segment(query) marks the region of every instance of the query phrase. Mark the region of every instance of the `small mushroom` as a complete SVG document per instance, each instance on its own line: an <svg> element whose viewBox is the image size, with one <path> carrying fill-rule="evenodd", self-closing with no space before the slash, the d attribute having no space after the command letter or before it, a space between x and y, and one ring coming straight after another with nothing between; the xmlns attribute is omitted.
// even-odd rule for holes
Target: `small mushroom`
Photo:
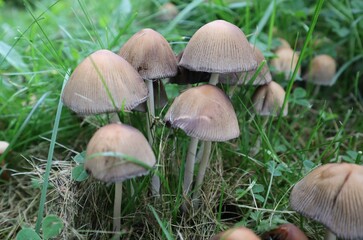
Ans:
<svg viewBox="0 0 363 240"><path fill-rule="evenodd" d="M189 89L178 96L168 110L165 116L164 121L172 127L182 129L191 139L189 146L185 168L183 186L184 194L188 193L193 180L195 157L198 143L198 139L205 141L205 147L196 183L196 187L200 187L203 181L205 171L208 165L211 146L211 141L226 141L238 137L240 132L236 115L231 102L222 90L212 85L207 84Z"/></svg>
<svg viewBox="0 0 363 240"><path fill-rule="evenodd" d="M329 163L321 166L315 169L306 176L294 186L290 196L290 204L291 208L303 215L319 222L326 226L327 230L327 234L324 240L332 240L338 237L346 239L363 239L363 191L362 187L363 183L363 166L346 163Z"/></svg>
<svg viewBox="0 0 363 240"><path fill-rule="evenodd" d="M3 160L1 163L0 173L1 171L0 178L2 178L7 180L9 179L9 175L7 171L4 168L5 163ZM0 155L1 155L5 152L9 145L9 143L5 141L0 141Z"/></svg>
<svg viewBox="0 0 363 240"><path fill-rule="evenodd" d="M209 83L214 85L218 83L218 77L220 73L229 73L253 70L257 68L257 63L254 57L254 55L245 35L237 26L223 20L215 20L203 26L195 32L185 49L179 65L193 71L212 73L210 79Z"/></svg>
<svg viewBox="0 0 363 240"><path fill-rule="evenodd" d="M149 169L147 168L152 168L156 162L155 156L151 148L146 139L139 130L124 124L113 123L102 127L96 131L87 145L85 167L86 171L96 178L104 182L111 183L116 183L115 189L114 214L113 224L116 238L119 239L121 206L122 192L122 181L139 176L147 174Z"/></svg>
<svg viewBox="0 0 363 240"><path fill-rule="evenodd" d="M310 64L309 68L308 73L304 75L303 79L308 82L312 83L317 86L315 90L313 96L317 95L320 89L320 86L330 86L334 84L334 76L336 73L336 62L332 57L328 55L322 54L323 55L318 55L313 58Z"/></svg>
<svg viewBox="0 0 363 240"><path fill-rule="evenodd" d="M119 112L124 106L124 110L130 110L146 100L148 96L148 91L146 86L139 74L135 71L131 65L121 57L114 53L108 50L98 50L82 61L75 69L69 79L64 89L62 96L63 103L73 111L81 115L87 115L114 112Z"/></svg>
<svg viewBox="0 0 363 240"><path fill-rule="evenodd" d="M215 236L209 239L212 240L261 240L253 231L247 228L243 227L235 227L223 232L222 232Z"/></svg>
<svg viewBox="0 0 363 240"><path fill-rule="evenodd" d="M280 48L276 50L275 55L276 53L276 58L272 59L270 64L274 71L272 72L278 75L281 74L283 75L285 80L289 80L291 77L293 72L297 65L299 54L292 49L290 48ZM301 71L300 67L297 74L300 76Z"/></svg>

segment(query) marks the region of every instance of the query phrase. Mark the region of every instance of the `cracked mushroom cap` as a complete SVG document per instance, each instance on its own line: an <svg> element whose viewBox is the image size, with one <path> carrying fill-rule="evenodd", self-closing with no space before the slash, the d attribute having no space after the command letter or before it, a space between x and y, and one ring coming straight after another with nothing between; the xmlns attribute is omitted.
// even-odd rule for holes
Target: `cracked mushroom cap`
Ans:
<svg viewBox="0 0 363 240"><path fill-rule="evenodd" d="M239 227L235 228L232 228L213 237L209 240L261 240L253 231L247 228L243 227Z"/></svg>
<svg viewBox="0 0 363 240"><path fill-rule="evenodd" d="M167 40L159 33L150 28L146 28L134 34L120 49L119 54L133 66L141 76L143 79L154 80L171 77L176 75L178 70L177 67L177 61L173 52Z"/></svg>
<svg viewBox="0 0 363 240"><path fill-rule="evenodd" d="M259 86L255 91L252 97L252 101L255 112L259 115L266 116L274 116L279 115L284 102L285 96L285 92L283 88L277 83L272 81L265 85ZM283 112L283 116L286 116L288 112L288 105L286 102Z"/></svg>
<svg viewBox="0 0 363 240"><path fill-rule="evenodd" d="M184 53L179 64L183 67L193 71L209 72L214 73L223 73L247 71L253 70L257 68L257 63L254 57L253 51L250 47L245 35L237 26L223 20L215 20L203 26L198 30L194 34L185 48Z"/></svg>
<svg viewBox="0 0 363 240"><path fill-rule="evenodd" d="M188 136L194 137L206 141L226 141L238 137L240 132L239 129L237 117L231 102L224 92L218 88L212 85L207 84L197 87L191 88L180 94L174 101L168 110L165 116L164 121L173 127L182 129Z"/></svg>
<svg viewBox="0 0 363 240"><path fill-rule="evenodd" d="M292 49L290 48L280 48L276 50L275 55L276 53L276 58L272 59L270 65L274 68L276 73L278 74L282 73L284 76L285 80L289 80L293 72L297 65L299 54ZM301 71L300 67L297 74L300 75Z"/></svg>
<svg viewBox="0 0 363 240"><path fill-rule="evenodd" d="M115 123L104 126L97 130L89 142L87 147L86 154L85 169L95 178L105 182L121 182L127 179L147 174L148 169L130 161L126 158L111 156L96 155L99 153L112 152L129 156L141 162L150 168L154 166L156 162L155 156L148 142L142 133L138 130L128 125Z"/></svg>
<svg viewBox="0 0 363 240"><path fill-rule="evenodd" d="M314 57L310 64L309 72L307 74L304 78L307 81L311 82L316 85L332 86L335 83L332 81L334 76L336 72L336 62L332 57L328 55L322 54L323 55L318 55Z"/></svg>
<svg viewBox="0 0 363 240"><path fill-rule="evenodd" d="M73 111L81 115L87 115L121 111L124 105L124 110L130 110L148 99L148 90L143 80L140 76L126 60L114 53L108 50L98 50L82 61L75 69L69 79L64 89L62 96L63 103ZM108 91L112 97L116 107L114 107Z"/></svg>
<svg viewBox="0 0 363 240"><path fill-rule="evenodd" d="M328 229L339 237L346 239L363 239L363 184L363 166L345 163L331 163L319 167L311 172L294 186L290 196L290 204L291 208L303 215L319 222L326 226Z"/></svg>
<svg viewBox="0 0 363 240"><path fill-rule="evenodd" d="M251 82L251 80L255 73L257 72L258 68L255 69L247 72L229 73L225 74L221 74L219 78L219 82L224 84L228 84L235 85L233 84L242 85L246 84L261 85L266 84L272 81L272 78L267 62L265 62L262 68L258 74L253 82ZM255 59L259 65L263 62L261 61L266 61L264 57L262 52L255 46L251 44L250 45L253 51Z"/></svg>

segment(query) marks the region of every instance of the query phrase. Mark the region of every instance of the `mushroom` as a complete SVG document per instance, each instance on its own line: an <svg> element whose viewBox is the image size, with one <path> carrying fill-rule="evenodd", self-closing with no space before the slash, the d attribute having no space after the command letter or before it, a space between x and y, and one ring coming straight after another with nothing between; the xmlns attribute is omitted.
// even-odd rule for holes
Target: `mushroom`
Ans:
<svg viewBox="0 0 363 240"><path fill-rule="evenodd" d="M113 229L116 233L115 237L119 240L121 207L122 193L122 181L139 176L147 174L149 169L155 165L155 156L151 148L146 139L139 130L124 124L113 123L102 127L96 131L87 145L85 167L86 171L94 177L104 182L111 183L116 183L115 189Z"/></svg>
<svg viewBox="0 0 363 240"><path fill-rule="evenodd" d="M223 20L215 20L203 26L195 32L185 49L179 65L193 71L212 73L210 79L209 83L215 85L218 83L218 78L220 73L230 73L253 70L257 68L257 64L252 50L243 32L236 26Z"/></svg>
<svg viewBox="0 0 363 240"><path fill-rule="evenodd" d="M294 49L283 47L285 48L278 48L275 53L277 57L271 60L271 65L273 68L275 73L278 74L283 74L285 80L289 80L295 68L296 68L299 56L298 53L293 50ZM300 75L301 69L299 67L298 72L299 77Z"/></svg>
<svg viewBox="0 0 363 240"><path fill-rule="evenodd" d="M279 114L283 105L285 97L285 92L283 88L277 83L272 80L270 83L260 86L256 89L252 97L252 101L255 112L259 115L264 116L275 116ZM283 116L286 116L288 112L288 105L286 102L283 112Z"/></svg>
<svg viewBox="0 0 363 240"><path fill-rule="evenodd" d="M277 83L272 81L267 84L259 86L255 91L252 97L252 102L254 110L257 115L266 116L275 116L280 114L281 110L283 111L282 116L286 116L288 112L288 105L287 101L283 110L282 109L284 102L285 96L285 92L283 88ZM255 155L259 151L261 143L261 136L259 135L256 141L255 147L252 150L251 155ZM268 118L265 118L262 125L261 124L261 129L264 129L268 121Z"/></svg>
<svg viewBox="0 0 363 240"><path fill-rule="evenodd" d="M148 135L148 139L151 146L153 145L153 141L152 132L150 128L150 123L155 117L154 97L153 86L153 81L171 77L177 75L177 62L174 54L167 40L159 33L149 28L145 28L133 35L121 48L119 52L119 55L125 58L139 73L146 83L149 91L148 107L149 111L149 119L147 123ZM160 179L155 175L152 180L152 190L154 195L160 195Z"/></svg>
<svg viewBox="0 0 363 240"><path fill-rule="evenodd" d="M178 96L171 105L166 114L164 120L167 124L173 127L182 129L191 139L189 146L185 167L183 186L184 194L188 194L190 188L193 180L195 156L198 143L198 139L205 141L203 157L201 161L198 175L196 183L196 187L200 187L203 181L205 171L208 165L211 146L211 141L226 141L238 137L240 132L236 115L232 105L229 99L222 90L212 85L208 84L188 89Z"/></svg>
<svg viewBox="0 0 363 240"><path fill-rule="evenodd" d="M225 74L221 74L219 81L221 83L235 85L242 85L251 83L254 85L263 85L268 83L273 80L272 79L271 74L265 59L262 52L255 46L251 44L250 43L250 47L253 49L254 57L259 65L261 65L264 60L265 62L258 74L253 82L251 82L251 80L256 73L258 69L245 72L229 73Z"/></svg>
<svg viewBox="0 0 363 240"><path fill-rule="evenodd" d="M178 14L179 12L178 8L174 4L170 2L167 2L165 3L159 7L158 20L163 21L170 21L174 19Z"/></svg>
<svg viewBox="0 0 363 240"><path fill-rule="evenodd" d="M253 231L247 228L243 227L234 227L236 228L232 228L224 232L222 232L215 236L209 239L212 240L261 240Z"/></svg>
<svg viewBox="0 0 363 240"><path fill-rule="evenodd" d="M309 68L308 73L304 75L303 79L308 82L310 82L316 85L318 86L315 90L314 96L317 95L320 89L320 86L330 86L334 84L334 76L336 72L336 62L332 57L328 55L322 54L323 55L318 55L313 58L310 64Z"/></svg>
<svg viewBox="0 0 363 240"><path fill-rule="evenodd" d="M285 223L287 224L283 224L276 228L263 234L261 237L262 240L269 240L273 239L278 240L308 240L308 239L304 233L296 226L295 225L290 223Z"/></svg>
<svg viewBox="0 0 363 240"><path fill-rule="evenodd" d="M82 61L75 69L69 79L64 89L62 96L63 103L73 111L81 115L87 115L113 112L117 112L121 110L130 110L146 100L148 96L148 91L145 84L139 74L133 68L130 64L121 57L114 53L108 50L98 50Z"/></svg>
<svg viewBox="0 0 363 240"><path fill-rule="evenodd" d="M292 209L305 216L321 223L327 227L327 234L324 240L332 240L338 237L346 239L363 239L363 191L362 187L363 183L363 166L346 163L329 163L316 168L296 184L293 189L290 196L290 205Z"/></svg>

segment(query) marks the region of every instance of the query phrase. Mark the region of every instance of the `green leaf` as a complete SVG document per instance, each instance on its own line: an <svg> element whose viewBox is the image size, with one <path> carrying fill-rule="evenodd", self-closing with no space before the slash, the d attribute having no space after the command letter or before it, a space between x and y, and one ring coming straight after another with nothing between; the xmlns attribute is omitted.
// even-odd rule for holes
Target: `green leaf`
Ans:
<svg viewBox="0 0 363 240"><path fill-rule="evenodd" d="M303 162L304 168L308 171L309 171L315 167L316 165L310 160L304 160Z"/></svg>
<svg viewBox="0 0 363 240"><path fill-rule="evenodd" d="M85 160L86 152L87 151L82 151L84 152L79 153L75 156L73 158L74 161L79 164L83 164Z"/></svg>
<svg viewBox="0 0 363 240"><path fill-rule="evenodd" d="M16 50L4 42L0 41L0 55L2 55L10 65L17 69L25 72L29 70L27 70L27 65L23 62L22 57ZM1 64L2 60L2 58L0 62Z"/></svg>
<svg viewBox="0 0 363 240"><path fill-rule="evenodd" d="M264 186L260 184L255 184L252 189L253 191L253 193L259 193L264 192Z"/></svg>
<svg viewBox="0 0 363 240"><path fill-rule="evenodd" d="M255 194L254 196L256 200L257 200L263 203L265 201L264 197L258 194Z"/></svg>
<svg viewBox="0 0 363 240"><path fill-rule="evenodd" d="M23 228L23 229L19 231L16 237L16 240L41 240L40 236L32 229L30 228Z"/></svg>
<svg viewBox="0 0 363 240"><path fill-rule="evenodd" d="M305 89L301 88L302 87L298 87L294 90L293 94L294 98L299 99L306 97L306 93Z"/></svg>
<svg viewBox="0 0 363 240"><path fill-rule="evenodd" d="M45 217L42 223L43 237L46 240L50 238L58 236L61 232L64 226L63 223L62 219L55 215L49 215Z"/></svg>
<svg viewBox="0 0 363 240"><path fill-rule="evenodd" d="M84 165L82 164L77 166L72 169L72 179L79 182L86 180L88 177L88 175L84 168Z"/></svg>

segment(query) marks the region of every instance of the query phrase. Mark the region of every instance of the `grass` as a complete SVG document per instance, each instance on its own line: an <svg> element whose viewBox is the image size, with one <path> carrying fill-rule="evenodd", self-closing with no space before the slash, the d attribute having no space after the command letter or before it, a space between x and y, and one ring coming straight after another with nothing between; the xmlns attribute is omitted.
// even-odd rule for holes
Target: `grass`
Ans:
<svg viewBox="0 0 363 240"><path fill-rule="evenodd" d="M325 163L342 161L362 164L363 129L362 68L363 6L360 0L337 0L325 1L320 11L314 15L315 5L310 1L254 1L236 2L219 0L209 1L175 1L181 13L170 22L157 21L161 1L108 1L108 4L82 1L60 1L42 0L22 8L0 2L0 140L11 142L10 151L2 156L11 175L9 180L0 180L0 239L13 239L18 231L25 226L35 227L39 209L44 208L45 214L55 214L63 220L65 226L60 238L69 239L109 239L112 222L113 188L90 178L83 182L77 182L71 179L71 169L78 164L72 158L85 149L88 141L97 128L107 123L107 115L80 118L67 109L63 109L59 118L59 127L54 124L63 81L68 68L73 68L89 54L101 48L117 51L127 39L142 28L150 27L164 34L177 54L195 31L204 24L215 19L225 19L238 25L263 52L267 59L272 59L277 37L283 37L302 52L300 62L304 73L313 56L319 53L326 53L336 58L338 65L335 86L322 88L318 96L312 98L314 86L274 79L292 91L288 99L289 113L287 117L268 118L265 128L260 127L266 119L256 116L252 119L250 99L255 87L248 86L235 90L232 99L239 121L242 135L237 139L212 146L211 165L207 171L202 194L202 207L185 214L179 209L185 199L182 195L182 175L189 138L180 130L171 131L160 121L156 122L156 140L153 148L160 163L159 174L164 178L161 198L152 197L149 190L150 176L125 182L122 215L123 237L130 239L205 239L234 225L247 226L260 233L286 221L294 223L301 227L311 239L322 239L322 226L299 216L289 208L289 193L294 184L316 166ZM125 122L133 125L146 134L144 113L125 114ZM48 156L53 160L45 203L39 205ZM184 86L165 85L170 99L174 98ZM249 155L259 136L262 136L261 150L255 155ZM168 107L156 111L161 121ZM54 154L48 155L49 146L54 144ZM317 25L312 29L315 17ZM56 131L57 139L51 137ZM227 92L229 86L222 86Z"/></svg>

